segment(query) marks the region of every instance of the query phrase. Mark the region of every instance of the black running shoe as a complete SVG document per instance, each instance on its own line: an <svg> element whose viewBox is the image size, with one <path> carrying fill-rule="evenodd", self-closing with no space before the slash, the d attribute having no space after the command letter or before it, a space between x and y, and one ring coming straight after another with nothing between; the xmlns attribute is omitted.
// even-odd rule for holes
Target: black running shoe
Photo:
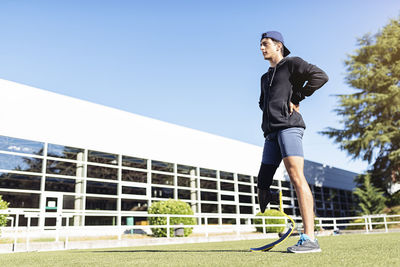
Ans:
<svg viewBox="0 0 400 267"><path fill-rule="evenodd" d="M270 202L275 204L279 204L279 193L277 192L272 192L268 189L262 189L258 188L258 200L261 212L262 213L264 213L267 206Z"/></svg>

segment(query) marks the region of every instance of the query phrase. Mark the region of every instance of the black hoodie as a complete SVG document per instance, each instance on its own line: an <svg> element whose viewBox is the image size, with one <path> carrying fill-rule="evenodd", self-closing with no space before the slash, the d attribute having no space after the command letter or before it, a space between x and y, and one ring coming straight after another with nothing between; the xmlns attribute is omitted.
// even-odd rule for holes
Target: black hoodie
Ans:
<svg viewBox="0 0 400 267"><path fill-rule="evenodd" d="M326 73L316 66L308 63L299 57L284 57L274 68L270 67L268 71L261 78L261 92L259 105L263 113L262 129L265 137L269 133L286 128L295 127L299 127L306 128L305 124L300 113L294 111L290 115L290 102L297 104L307 96L311 96L316 90L320 88L328 81L328 77Z"/></svg>

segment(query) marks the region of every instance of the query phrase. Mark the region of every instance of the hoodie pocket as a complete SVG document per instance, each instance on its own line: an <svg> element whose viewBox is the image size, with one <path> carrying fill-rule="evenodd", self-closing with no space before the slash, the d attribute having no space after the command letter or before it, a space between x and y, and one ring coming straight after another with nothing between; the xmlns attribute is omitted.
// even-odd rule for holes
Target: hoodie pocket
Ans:
<svg viewBox="0 0 400 267"><path fill-rule="evenodd" d="M281 114L284 118L288 118L289 116L289 112L288 103L284 102L281 105Z"/></svg>

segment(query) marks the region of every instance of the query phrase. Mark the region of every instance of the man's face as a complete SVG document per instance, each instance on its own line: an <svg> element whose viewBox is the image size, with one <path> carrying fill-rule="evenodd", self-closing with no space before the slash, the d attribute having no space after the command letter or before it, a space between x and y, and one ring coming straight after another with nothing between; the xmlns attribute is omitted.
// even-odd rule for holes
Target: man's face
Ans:
<svg viewBox="0 0 400 267"><path fill-rule="evenodd" d="M263 38L260 43L260 48L264 57L265 60L269 60L277 56L281 53L279 45L272 41L272 39L268 38Z"/></svg>

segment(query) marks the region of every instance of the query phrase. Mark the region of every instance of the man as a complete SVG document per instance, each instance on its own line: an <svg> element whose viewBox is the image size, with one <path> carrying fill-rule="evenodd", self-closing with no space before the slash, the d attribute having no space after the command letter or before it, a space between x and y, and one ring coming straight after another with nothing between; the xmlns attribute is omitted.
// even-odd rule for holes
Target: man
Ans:
<svg viewBox="0 0 400 267"><path fill-rule="evenodd" d="M288 248L288 252L297 253L321 252L319 245L314 235L314 224L313 197L303 172L304 160L302 144L302 136L306 127L299 110L299 102L311 95L328 81L328 77L324 71L298 57L287 57L290 53L284 42L282 35L274 30L261 34L261 50L265 60L269 60L270 66L268 72L261 77L261 92L259 106L263 112L262 129L264 133L265 141L261 165L258 177L258 198L261 212L264 212L266 207L276 194L269 190L276 170L283 158L284 164L295 189L304 226L304 231L297 244Z"/></svg>

